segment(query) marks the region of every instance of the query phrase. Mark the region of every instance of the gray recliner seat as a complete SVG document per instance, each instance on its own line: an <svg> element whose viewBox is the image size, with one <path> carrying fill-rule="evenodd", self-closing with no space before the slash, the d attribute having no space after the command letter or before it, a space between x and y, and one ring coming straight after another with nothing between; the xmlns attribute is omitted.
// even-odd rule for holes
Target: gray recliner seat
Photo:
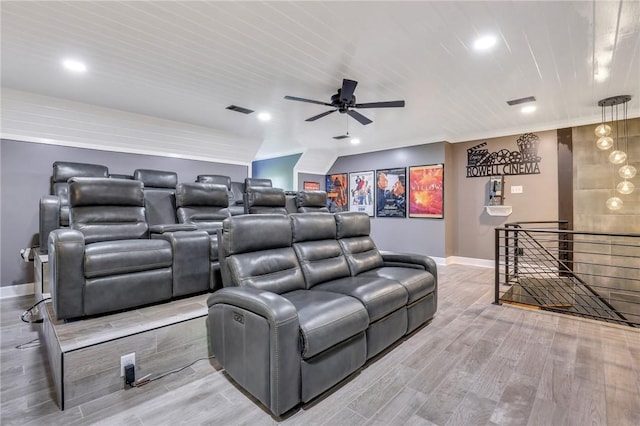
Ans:
<svg viewBox="0 0 640 426"><path fill-rule="evenodd" d="M52 230L69 226L69 211L68 180L73 177L103 177L105 178L109 176L108 168L102 165L83 163L57 161L53 163L53 170L51 180L51 194L41 198L39 206L39 234L40 252L47 253L47 247L48 235Z"/></svg>
<svg viewBox="0 0 640 426"><path fill-rule="evenodd" d="M222 221L231 216L228 207L227 187L225 185L206 183L179 183L176 189L177 216L180 223L194 225L199 230L207 232L209 240L209 284L211 291L222 287L222 280L220 274L220 266L218 256L218 240L217 231L222 228Z"/></svg>
<svg viewBox="0 0 640 426"><path fill-rule="evenodd" d="M245 214L287 214L289 213L286 208L286 199L285 192L281 189L277 188L256 186L257 187L245 187L244 202Z"/></svg>
<svg viewBox="0 0 640 426"><path fill-rule="evenodd" d="M329 210L327 206L327 194L325 191L315 190L314 191L308 190L302 190L297 193L296 202L297 208L297 212L301 213L316 212L324 212L329 213Z"/></svg>
<svg viewBox="0 0 640 426"><path fill-rule="evenodd" d="M301 268L292 245L292 231L288 215L239 215L224 223L221 257L224 261L225 285L238 288L224 288L209 298L209 324L212 352L233 378L278 416L303 401L308 401L353 372L366 362L365 331L370 322L365 307L355 299L341 294L322 291L308 291Z"/></svg>
<svg viewBox="0 0 640 426"><path fill-rule="evenodd" d="M58 320L98 314L169 300L172 296L172 264L173 254L171 244L167 241L149 239L144 205L143 186L140 181L103 178L71 178L69 184L70 228L53 230L49 235L48 245L53 309Z"/></svg>
<svg viewBox="0 0 640 426"><path fill-rule="evenodd" d="M240 182L232 182L230 177L222 175L198 175L196 181L199 183L208 183L225 185L227 187L228 201L228 209L231 215L237 215L244 214L243 198L244 188L244 184Z"/></svg>

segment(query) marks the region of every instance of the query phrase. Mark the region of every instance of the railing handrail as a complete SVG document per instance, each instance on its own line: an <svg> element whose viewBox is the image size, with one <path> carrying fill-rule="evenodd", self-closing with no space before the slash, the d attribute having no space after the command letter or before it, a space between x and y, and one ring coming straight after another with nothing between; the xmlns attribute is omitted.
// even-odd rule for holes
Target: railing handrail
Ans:
<svg viewBox="0 0 640 426"><path fill-rule="evenodd" d="M557 234L585 235L598 236L625 237L636 238L640 238L640 234L632 233L606 233L586 231L562 230L548 229L526 228L520 228L516 231L518 232L526 230L528 232L548 233ZM503 231L516 232L515 228L500 227L496 227L495 230L499 231Z"/></svg>

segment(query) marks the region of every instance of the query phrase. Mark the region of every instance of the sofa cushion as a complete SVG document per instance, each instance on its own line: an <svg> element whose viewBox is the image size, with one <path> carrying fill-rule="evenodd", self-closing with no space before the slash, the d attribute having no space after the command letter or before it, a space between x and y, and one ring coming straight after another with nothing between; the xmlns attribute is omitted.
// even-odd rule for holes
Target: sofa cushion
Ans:
<svg viewBox="0 0 640 426"><path fill-rule="evenodd" d="M379 277L347 277L319 284L312 288L312 291L325 291L338 293L350 296L359 300L366 308L371 322L378 320L406 305L408 298L407 292L403 286L396 281L390 279Z"/></svg>
<svg viewBox="0 0 640 426"><path fill-rule="evenodd" d="M435 279L433 275L426 271L417 269L402 267L381 267L362 273L359 277L382 277L395 280L404 286L408 293L408 304L410 304L435 290Z"/></svg>
<svg viewBox="0 0 640 426"><path fill-rule="evenodd" d="M335 293L319 291L298 290L281 295L290 301L296 309L300 326L301 344L301 354L304 359L308 359L337 344L365 330L369 324L369 317L363 305L356 299Z"/></svg>
<svg viewBox="0 0 640 426"><path fill-rule="evenodd" d="M217 262L219 258L218 249L219 251L219 246L218 239L217 235L211 235L209 236L210 242L210 261L215 261Z"/></svg>
<svg viewBox="0 0 640 426"><path fill-rule="evenodd" d="M85 249L84 266L85 277L90 278L143 271L171 266L173 257L171 246L168 241L154 239L150 240L134 239L136 240L126 240L99 242L87 245Z"/></svg>
<svg viewBox="0 0 640 426"><path fill-rule="evenodd" d="M304 288L305 284L295 253L291 247L284 247L267 250L238 254L226 258L226 264L230 275L231 285L236 286L250 287L280 294Z"/></svg>
<svg viewBox="0 0 640 426"><path fill-rule="evenodd" d="M355 237L340 239L339 242L349 266L351 275L355 276L363 272L383 266L384 262L371 237L361 236L363 237Z"/></svg>

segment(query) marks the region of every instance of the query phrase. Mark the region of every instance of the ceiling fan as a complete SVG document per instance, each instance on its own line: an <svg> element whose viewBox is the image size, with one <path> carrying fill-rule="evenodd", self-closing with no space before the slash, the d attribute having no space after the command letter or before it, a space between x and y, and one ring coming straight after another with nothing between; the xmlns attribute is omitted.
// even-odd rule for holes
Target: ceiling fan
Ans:
<svg viewBox="0 0 640 426"><path fill-rule="evenodd" d="M290 96L284 96L285 99L303 102L318 104L328 106L334 108L330 110L309 118L304 121L313 121L326 116L336 111L347 114L365 126L373 121L353 109L354 108L379 108L402 107L406 106L404 100L380 102L362 103L356 103L356 98L353 94L358 82L353 80L343 79L342 87L338 89L338 92L331 97L331 102L329 103L303 98Z"/></svg>

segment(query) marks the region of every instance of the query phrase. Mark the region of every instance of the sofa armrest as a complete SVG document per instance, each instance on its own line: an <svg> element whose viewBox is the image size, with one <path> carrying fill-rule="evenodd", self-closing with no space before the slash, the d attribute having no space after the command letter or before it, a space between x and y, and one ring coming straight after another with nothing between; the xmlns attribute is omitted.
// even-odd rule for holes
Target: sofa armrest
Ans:
<svg viewBox="0 0 640 426"><path fill-rule="evenodd" d="M223 367L239 384L269 408L277 417L292 408L300 402L300 382L301 360L299 341L299 324L297 312L293 304L278 294L245 287L227 287L214 292L207 300L209 309L208 322L211 350Z"/></svg>
<svg viewBox="0 0 640 426"><path fill-rule="evenodd" d="M84 263L85 243L83 234L77 230L65 229L56 229L49 233L48 241L50 285L53 308L57 319L65 319L84 316L84 300L83 296L85 283L84 270Z"/></svg>
<svg viewBox="0 0 640 426"><path fill-rule="evenodd" d="M161 224L159 225L154 225L149 227L150 234L162 234L170 232L187 231L193 231L197 230L197 226L193 224Z"/></svg>
<svg viewBox="0 0 640 426"><path fill-rule="evenodd" d="M437 266L434 260L427 256L416 254L402 253L386 251L379 251L383 259L385 266L402 266L415 267L417 266L431 273L437 281Z"/></svg>
<svg viewBox="0 0 640 426"><path fill-rule="evenodd" d="M59 196L47 195L40 198L39 209L39 237L40 251L43 253L47 253L48 247L48 237L50 232L60 227L60 206L61 204Z"/></svg>

